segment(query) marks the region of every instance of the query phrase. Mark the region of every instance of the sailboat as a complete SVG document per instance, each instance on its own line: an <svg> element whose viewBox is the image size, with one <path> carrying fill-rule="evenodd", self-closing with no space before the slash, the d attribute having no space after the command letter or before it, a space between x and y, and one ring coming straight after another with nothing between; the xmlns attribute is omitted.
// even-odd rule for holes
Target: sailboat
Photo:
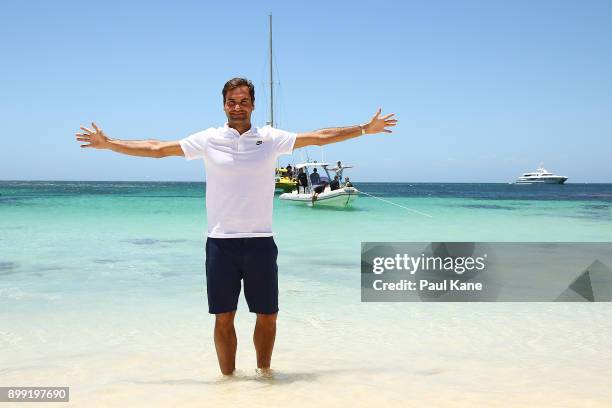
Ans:
<svg viewBox="0 0 612 408"><path fill-rule="evenodd" d="M308 162L294 165L291 172L286 168L277 167L275 177L275 189L285 192L280 195L280 199L299 204L303 204L313 207L347 207L359 196L359 191L349 183L332 190L330 171L338 175L341 181L343 170L353 166L348 166L329 168L327 163ZM270 69L269 73L270 97L270 117L268 124L274 128L274 107L272 35L272 17L270 13L269 18L269 63ZM297 178L298 171L302 171L306 174L307 186L302 186L302 193L298 187ZM320 173L326 176L319 176L318 182L314 183L310 176L318 168L322 169Z"/></svg>
<svg viewBox="0 0 612 408"><path fill-rule="evenodd" d="M296 179L290 169L281 167L277 165L275 172L275 192L289 192L296 188ZM273 127L275 126L274 117L274 93L273 70L272 36L272 16L270 13L269 18L269 68L270 104L270 117L267 124Z"/></svg>

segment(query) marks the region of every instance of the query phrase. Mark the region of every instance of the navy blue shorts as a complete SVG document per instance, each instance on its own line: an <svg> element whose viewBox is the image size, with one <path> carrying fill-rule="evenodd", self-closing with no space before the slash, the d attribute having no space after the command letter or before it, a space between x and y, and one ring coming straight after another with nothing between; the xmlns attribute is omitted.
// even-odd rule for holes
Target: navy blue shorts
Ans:
<svg viewBox="0 0 612 408"><path fill-rule="evenodd" d="M207 238L206 245L206 272L209 313L215 314L233 311L237 310L238 301L241 290L241 281L244 281L244 288L245 296L250 312L262 314L272 314L278 312L278 272L277 261L278 249L272 237L251 237L247 238Z"/></svg>

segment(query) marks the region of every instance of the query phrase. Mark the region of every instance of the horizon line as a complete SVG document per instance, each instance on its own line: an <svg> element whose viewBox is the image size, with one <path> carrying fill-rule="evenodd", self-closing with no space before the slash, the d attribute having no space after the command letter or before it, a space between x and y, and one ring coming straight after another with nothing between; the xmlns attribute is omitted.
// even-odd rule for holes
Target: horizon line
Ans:
<svg viewBox="0 0 612 408"><path fill-rule="evenodd" d="M100 182L147 183L206 183L206 180L196 180L192 181L186 180L77 180L55 179L0 179L0 182ZM515 184L511 182L493 181L366 181L352 180L356 183L375 183L398 184L480 184ZM612 184L612 180L607 182L566 182L562 185L573 184Z"/></svg>

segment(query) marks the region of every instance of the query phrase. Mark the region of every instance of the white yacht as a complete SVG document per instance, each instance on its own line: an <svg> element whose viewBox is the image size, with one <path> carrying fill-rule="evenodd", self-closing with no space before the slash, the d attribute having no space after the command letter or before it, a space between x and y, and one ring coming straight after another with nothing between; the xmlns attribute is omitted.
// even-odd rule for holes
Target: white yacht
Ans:
<svg viewBox="0 0 612 408"><path fill-rule="evenodd" d="M522 174L513 184L563 184L568 178L568 177L556 175L548 171L541 165L535 172L531 172Z"/></svg>

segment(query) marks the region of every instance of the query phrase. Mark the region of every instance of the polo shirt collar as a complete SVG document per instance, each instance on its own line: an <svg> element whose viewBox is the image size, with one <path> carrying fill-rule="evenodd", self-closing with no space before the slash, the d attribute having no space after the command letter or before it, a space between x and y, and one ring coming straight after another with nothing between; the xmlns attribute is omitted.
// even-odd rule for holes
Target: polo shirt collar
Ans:
<svg viewBox="0 0 612 408"><path fill-rule="evenodd" d="M230 137L235 138L242 136L250 137L251 136L258 136L258 128L251 125L251 128L241 135L240 135L236 129L229 127L227 121L224 125L223 129L225 134Z"/></svg>

